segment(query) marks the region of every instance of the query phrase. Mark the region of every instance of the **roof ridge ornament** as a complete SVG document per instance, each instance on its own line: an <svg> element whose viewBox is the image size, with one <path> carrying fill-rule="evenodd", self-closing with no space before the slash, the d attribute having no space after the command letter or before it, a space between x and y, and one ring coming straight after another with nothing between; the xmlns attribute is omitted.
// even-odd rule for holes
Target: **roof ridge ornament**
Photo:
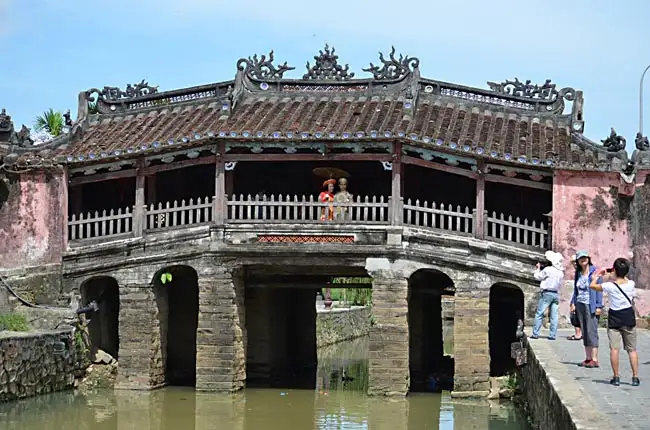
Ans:
<svg viewBox="0 0 650 430"><path fill-rule="evenodd" d="M646 151L650 150L650 142L647 136L643 136L641 132L637 132L635 139L635 145L637 150L642 151Z"/></svg>
<svg viewBox="0 0 650 430"><path fill-rule="evenodd" d="M319 50L319 55L314 56L315 64L311 67L309 61L306 62L307 74L303 75L303 79L308 80L346 80L351 79L355 76L354 72L349 72L349 64L342 66L338 63L338 55L335 54L335 47L330 48L328 44L325 44L324 50Z"/></svg>
<svg viewBox="0 0 650 430"><path fill-rule="evenodd" d="M625 137L618 135L612 126L610 134L606 139L601 140L602 144L606 148L608 152L618 152L624 150L626 146L626 141Z"/></svg>
<svg viewBox="0 0 650 430"><path fill-rule="evenodd" d="M10 133L13 131L14 127L13 123L11 119L11 116L6 113L6 109L2 108L0 111L0 133Z"/></svg>
<svg viewBox="0 0 650 430"><path fill-rule="evenodd" d="M415 57L404 56L400 53L399 58L395 58L395 48L393 45L387 61L380 50L379 55L379 60L383 63L382 67L375 65L371 62L368 68L361 70L372 73L375 80L397 80L410 75L413 71L419 67L420 60Z"/></svg>
<svg viewBox="0 0 650 430"><path fill-rule="evenodd" d="M95 88L90 89L86 91L88 101L93 102L96 100L92 97L92 94L97 93L99 97L105 101L116 101L124 99L130 99L139 98L148 95L158 93L158 87L151 86L143 79L140 83L132 84L134 85L128 84L127 85L124 91L117 87L104 86L102 90Z"/></svg>
<svg viewBox="0 0 650 430"><path fill-rule="evenodd" d="M526 98L532 101L545 102L546 110L551 113L560 114L564 112L564 100L573 101L575 97L576 91L572 88L568 87L558 90L555 84L551 83L551 79L546 79L544 83L540 85L531 83L531 80L521 81L515 77L514 80L508 80L498 83L488 81L487 83L491 90L497 93L520 98Z"/></svg>
<svg viewBox="0 0 650 430"><path fill-rule="evenodd" d="M263 54L258 58L257 54L247 58L240 58L237 62L237 69L241 71L245 71L248 76L258 80L277 79L282 79L285 72L296 69L293 67L289 66L286 61L277 67L273 65L274 57L274 52L272 49L269 53L268 58Z"/></svg>

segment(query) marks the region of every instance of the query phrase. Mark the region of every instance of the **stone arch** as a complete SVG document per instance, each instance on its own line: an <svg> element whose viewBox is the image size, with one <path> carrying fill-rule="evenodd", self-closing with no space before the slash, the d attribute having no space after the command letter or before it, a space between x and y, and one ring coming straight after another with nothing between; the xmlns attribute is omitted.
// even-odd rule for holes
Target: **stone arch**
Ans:
<svg viewBox="0 0 650 430"><path fill-rule="evenodd" d="M409 371L411 384L410 392L425 391L436 391L442 389L450 389L449 384L452 383L454 369L453 354L445 355L445 335L453 341L453 323L443 319L443 312L448 315L443 309L443 296L449 297L454 295L454 283L450 276L440 270L428 268L421 268L412 273L408 279L408 295L409 359Z"/></svg>
<svg viewBox="0 0 650 430"><path fill-rule="evenodd" d="M180 264L164 267L155 272L152 281L158 314L160 337L160 346L165 375L165 382L170 385L195 386L196 382L196 349L197 339L199 290L198 285L198 273L192 266Z"/></svg>
<svg viewBox="0 0 650 430"><path fill-rule="evenodd" d="M525 316L524 297L524 292L519 286L504 282L497 282L490 287L488 329L490 360L490 376L504 376L516 367L514 361L511 357L510 345L517 340L516 335L517 324L519 319L524 320Z"/></svg>
<svg viewBox="0 0 650 430"><path fill-rule="evenodd" d="M80 307L88 307L93 301L98 305L98 311L86 314L89 320L88 325L88 329L91 345L91 350L93 357L98 349L103 351L118 359L119 347L119 310L120 306L119 289L118 281L113 277L104 275L92 277L81 282L79 286L80 302Z"/></svg>

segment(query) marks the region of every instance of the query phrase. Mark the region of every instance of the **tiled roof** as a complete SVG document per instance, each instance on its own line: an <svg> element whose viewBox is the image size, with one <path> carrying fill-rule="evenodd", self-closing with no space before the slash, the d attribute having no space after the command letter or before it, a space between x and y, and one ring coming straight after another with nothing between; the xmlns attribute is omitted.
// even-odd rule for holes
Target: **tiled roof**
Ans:
<svg viewBox="0 0 650 430"><path fill-rule="evenodd" d="M235 81L161 93L143 82L122 92L118 89L91 90L80 96L80 119L70 134L45 146L46 156L61 163L86 163L133 156L146 152L177 150L178 146L200 145L221 139L255 141L402 140L412 145L512 162L543 166L593 170L617 169L628 160L625 152L610 152L582 136L582 93L571 89L556 91L549 81L540 87L517 81L500 84L489 83L491 90L469 88L420 78L417 59L409 58L397 62L391 55L393 65L400 64L401 70L391 72L375 67L372 79L350 79L346 71L334 61L334 67L323 72L319 60L301 80L284 79L281 75L292 68L274 68L264 74L257 59L240 60ZM21 165L44 157L35 151L23 147L10 161ZM85 112L86 99L97 93L99 114L91 115ZM563 113L565 99L575 101L571 114Z"/></svg>

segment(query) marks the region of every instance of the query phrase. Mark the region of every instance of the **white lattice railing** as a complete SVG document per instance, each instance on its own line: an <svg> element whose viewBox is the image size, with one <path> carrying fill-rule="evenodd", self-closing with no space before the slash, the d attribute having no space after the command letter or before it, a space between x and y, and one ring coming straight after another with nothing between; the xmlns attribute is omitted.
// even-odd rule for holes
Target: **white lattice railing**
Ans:
<svg viewBox="0 0 650 430"><path fill-rule="evenodd" d="M97 211L77 214L73 214L68 221L68 239L72 241L104 237L110 237L127 235L132 233L133 229L133 216L131 208L127 207L123 209Z"/></svg>
<svg viewBox="0 0 650 430"><path fill-rule="evenodd" d="M227 223L315 223L328 222L362 224L389 224L389 199L382 196L356 196L352 201L343 203L322 203L314 196L281 195L275 196L254 196L234 195L227 200Z"/></svg>
<svg viewBox="0 0 650 430"><path fill-rule="evenodd" d="M278 195L233 195L222 201L225 206L225 224L277 224L281 223L298 224L324 223L386 225L401 221L392 218L392 203L390 197L378 196L355 196L351 202L321 203L316 196ZM215 201L213 197L203 197L196 199L183 200L148 205L138 212L133 208L98 211L72 215L68 223L68 239L74 241L105 237L120 237L169 229L209 224L215 222ZM477 212L468 206L462 206L408 199L397 207L401 214L402 225L451 232L455 234L502 242L512 243L529 247L544 248L548 238L548 229L542 222L484 211L482 231L478 231ZM142 219L135 219L137 213L141 214Z"/></svg>

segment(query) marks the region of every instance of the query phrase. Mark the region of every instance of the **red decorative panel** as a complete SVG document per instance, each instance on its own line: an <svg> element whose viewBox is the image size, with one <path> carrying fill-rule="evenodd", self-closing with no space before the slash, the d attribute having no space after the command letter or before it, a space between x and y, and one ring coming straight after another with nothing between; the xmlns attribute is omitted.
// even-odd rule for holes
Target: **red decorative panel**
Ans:
<svg viewBox="0 0 650 430"><path fill-rule="evenodd" d="M258 235L257 239L258 243L354 243L354 236L328 235Z"/></svg>

